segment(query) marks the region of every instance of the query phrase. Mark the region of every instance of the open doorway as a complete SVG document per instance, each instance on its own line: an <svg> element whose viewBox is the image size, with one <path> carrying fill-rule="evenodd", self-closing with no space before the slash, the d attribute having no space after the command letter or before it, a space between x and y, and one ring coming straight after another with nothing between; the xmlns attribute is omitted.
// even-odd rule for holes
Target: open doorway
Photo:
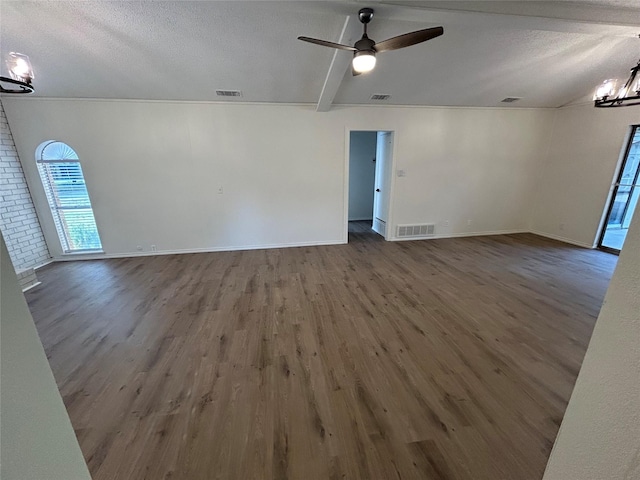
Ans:
<svg viewBox="0 0 640 480"><path fill-rule="evenodd" d="M640 126L634 126L622 162L618 176L614 185L604 224L598 244L599 249L618 254L623 246L629 226L640 196Z"/></svg>
<svg viewBox="0 0 640 480"><path fill-rule="evenodd" d="M371 238L381 236L388 239L388 232L392 170L393 132L385 131L350 131L349 136L348 233L350 238L369 235Z"/></svg>

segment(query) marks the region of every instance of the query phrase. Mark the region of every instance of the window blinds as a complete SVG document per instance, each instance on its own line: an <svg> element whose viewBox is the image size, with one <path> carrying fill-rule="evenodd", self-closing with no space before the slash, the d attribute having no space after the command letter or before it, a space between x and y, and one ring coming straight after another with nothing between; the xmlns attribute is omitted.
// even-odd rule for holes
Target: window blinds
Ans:
<svg viewBox="0 0 640 480"><path fill-rule="evenodd" d="M65 253L89 250L101 250L102 248L85 182L80 163L75 161L38 160L38 167L53 216L54 221Z"/></svg>

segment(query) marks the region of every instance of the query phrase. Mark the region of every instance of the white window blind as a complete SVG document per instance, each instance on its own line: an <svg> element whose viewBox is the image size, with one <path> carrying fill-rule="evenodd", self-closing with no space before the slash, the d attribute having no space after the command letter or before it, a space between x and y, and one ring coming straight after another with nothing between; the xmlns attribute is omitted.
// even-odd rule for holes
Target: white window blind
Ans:
<svg viewBox="0 0 640 480"><path fill-rule="evenodd" d="M101 250L102 247L88 193L81 166L75 151L65 144L60 142L51 142L43 148L40 157L37 161L39 171L64 253Z"/></svg>

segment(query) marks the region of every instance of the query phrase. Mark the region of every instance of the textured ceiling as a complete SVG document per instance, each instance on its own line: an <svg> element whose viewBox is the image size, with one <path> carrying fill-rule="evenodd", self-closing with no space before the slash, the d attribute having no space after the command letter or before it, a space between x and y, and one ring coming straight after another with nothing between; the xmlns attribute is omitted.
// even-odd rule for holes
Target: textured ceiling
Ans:
<svg viewBox="0 0 640 480"><path fill-rule="evenodd" d="M614 76L625 77L640 54L640 7L639 0L587 0L579 2L498 1L326 2L292 1L280 2L212 1L91 1L55 2L1 0L0 5L0 49L3 57L11 50L30 55L36 74L36 96L51 97L175 100L217 100L215 89L242 90L242 102L317 103L335 51L295 40L299 34L338 42L347 15L353 15L363 6L373 6L377 12L368 32L377 41L414 30L443 24L445 35L424 44L380 55L374 72L354 78L346 73L336 92L334 104L369 104L372 93L391 93L390 104L414 105L494 106L507 96L523 97L515 106L556 107L586 98L601 80Z"/></svg>

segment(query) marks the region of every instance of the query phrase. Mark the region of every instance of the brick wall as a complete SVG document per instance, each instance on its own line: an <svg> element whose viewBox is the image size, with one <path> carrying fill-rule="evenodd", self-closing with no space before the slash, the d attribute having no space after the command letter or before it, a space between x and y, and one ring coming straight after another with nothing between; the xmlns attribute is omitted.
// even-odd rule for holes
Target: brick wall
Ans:
<svg viewBox="0 0 640 480"><path fill-rule="evenodd" d="M49 261L51 257L46 244L30 193L1 101L0 102L0 229L4 237L10 256L23 288L27 288L37 282L34 268L39 266Z"/></svg>

